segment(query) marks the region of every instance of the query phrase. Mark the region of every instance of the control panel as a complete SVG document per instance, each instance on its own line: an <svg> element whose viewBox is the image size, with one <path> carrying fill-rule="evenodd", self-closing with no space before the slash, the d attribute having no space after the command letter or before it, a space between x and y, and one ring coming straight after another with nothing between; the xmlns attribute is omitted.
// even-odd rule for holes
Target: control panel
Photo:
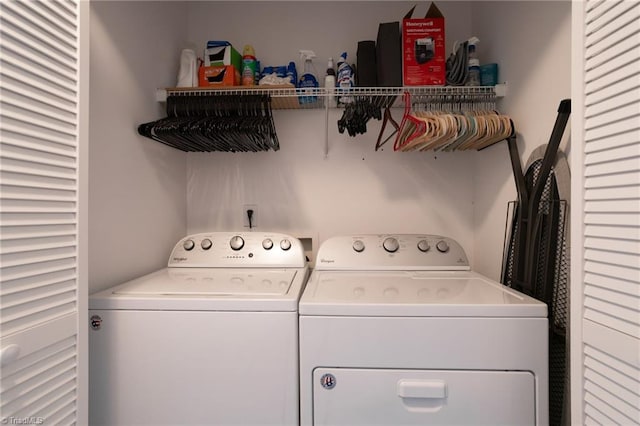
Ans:
<svg viewBox="0 0 640 426"><path fill-rule="evenodd" d="M226 267L269 267L300 268L305 266L304 248L297 238L285 234L258 232L210 232L190 235L180 240L172 250L168 263L168 267Z"/></svg>
<svg viewBox="0 0 640 426"><path fill-rule="evenodd" d="M318 252L315 269L322 270L470 270L469 263L463 248L454 240L450 238L436 235L414 234L377 234L371 235L340 236L331 238L322 243Z"/></svg>

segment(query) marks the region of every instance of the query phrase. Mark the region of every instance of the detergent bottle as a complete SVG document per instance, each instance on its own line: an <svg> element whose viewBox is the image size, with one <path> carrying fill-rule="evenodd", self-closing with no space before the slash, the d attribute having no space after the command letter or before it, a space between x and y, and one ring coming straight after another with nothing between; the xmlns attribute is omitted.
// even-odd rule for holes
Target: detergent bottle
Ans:
<svg viewBox="0 0 640 426"><path fill-rule="evenodd" d="M337 65L338 66L337 79L337 86L341 93L348 92L350 88L354 87L354 73L352 68L347 62L347 53L343 52L341 55ZM350 96L340 96L339 102L344 103L349 103L353 101L353 98Z"/></svg>

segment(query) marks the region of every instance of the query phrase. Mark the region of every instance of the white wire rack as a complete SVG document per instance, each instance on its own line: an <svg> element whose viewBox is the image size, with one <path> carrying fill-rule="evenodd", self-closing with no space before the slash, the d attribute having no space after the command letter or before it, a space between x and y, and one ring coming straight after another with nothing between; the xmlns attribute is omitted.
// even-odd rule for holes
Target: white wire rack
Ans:
<svg viewBox="0 0 640 426"><path fill-rule="evenodd" d="M329 100L346 96L375 98L380 97L396 97L392 106L402 106L402 95L407 92L415 99L423 97L429 97L433 99L442 99L457 97L468 100L494 98L506 96L506 84L494 86L448 86L440 87L430 86L408 87L357 87L346 89L319 88L303 89L290 86L270 86L266 87L256 86L213 87L209 88L177 88L159 89L156 94L157 101L163 102L170 96L200 96L245 95L262 95L267 94L272 98L272 109L317 109L335 107L336 103Z"/></svg>
<svg viewBox="0 0 640 426"><path fill-rule="evenodd" d="M344 97L363 98L368 98L379 106L404 107L403 95L409 92L412 104L431 104L436 106L448 101L478 103L484 102L495 103L496 99L506 96L506 83L494 86L450 86L438 87L434 86L402 87L355 87L347 89L331 88L321 88L303 89L290 86L244 86L200 88L177 88L157 89L156 94L156 100L160 102L166 102L168 96L183 96L270 95L272 109L290 110L311 109L324 109L325 121L324 154L326 159L329 149L329 139L328 134L330 109L340 106L336 100Z"/></svg>

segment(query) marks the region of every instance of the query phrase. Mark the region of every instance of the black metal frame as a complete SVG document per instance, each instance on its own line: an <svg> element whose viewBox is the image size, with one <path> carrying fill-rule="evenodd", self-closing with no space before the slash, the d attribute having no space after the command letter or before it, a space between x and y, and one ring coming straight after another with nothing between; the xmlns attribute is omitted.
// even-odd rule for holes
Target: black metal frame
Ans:
<svg viewBox="0 0 640 426"><path fill-rule="evenodd" d="M541 220L538 210L543 191L556 158L557 152L567 123L570 115L571 107L569 98L561 101L558 110L558 115L542 161L542 167L537 181L530 192L528 191L521 165L515 134L509 137L507 141L516 187L518 202L516 214L513 239L514 243L512 287L529 295L535 296L535 278L536 271L535 264L538 254ZM505 268L503 264L503 281ZM549 235L558 235L553 233Z"/></svg>

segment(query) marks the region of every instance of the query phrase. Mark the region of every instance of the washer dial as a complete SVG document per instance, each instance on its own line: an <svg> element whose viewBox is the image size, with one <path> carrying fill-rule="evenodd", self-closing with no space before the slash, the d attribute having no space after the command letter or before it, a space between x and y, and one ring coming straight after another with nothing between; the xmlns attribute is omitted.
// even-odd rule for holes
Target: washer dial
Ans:
<svg viewBox="0 0 640 426"><path fill-rule="evenodd" d="M392 253L396 252L399 248L399 244L397 239L393 237L387 237L383 242L383 246L386 251L390 253Z"/></svg>
<svg viewBox="0 0 640 426"><path fill-rule="evenodd" d="M364 251L365 247L364 242L360 240L357 240L353 242L353 248L356 252L360 253L360 252Z"/></svg>
<svg viewBox="0 0 640 426"><path fill-rule="evenodd" d="M195 242L193 240L189 239L183 242L183 248L188 251L192 250L195 246Z"/></svg>
<svg viewBox="0 0 640 426"><path fill-rule="evenodd" d="M291 242L287 239L283 239L280 243L280 248L285 251L289 250L291 247Z"/></svg>
<svg viewBox="0 0 640 426"><path fill-rule="evenodd" d="M206 238L201 241L201 248L204 250L208 250L212 247L212 243L213 244L211 240L207 238Z"/></svg>
<svg viewBox="0 0 640 426"><path fill-rule="evenodd" d="M267 238L262 241L262 247L266 250L270 250L273 246L273 242L271 239Z"/></svg>
<svg viewBox="0 0 640 426"><path fill-rule="evenodd" d="M244 241L242 237L238 236L233 236L230 241L230 248L236 251L242 249L244 245Z"/></svg>

